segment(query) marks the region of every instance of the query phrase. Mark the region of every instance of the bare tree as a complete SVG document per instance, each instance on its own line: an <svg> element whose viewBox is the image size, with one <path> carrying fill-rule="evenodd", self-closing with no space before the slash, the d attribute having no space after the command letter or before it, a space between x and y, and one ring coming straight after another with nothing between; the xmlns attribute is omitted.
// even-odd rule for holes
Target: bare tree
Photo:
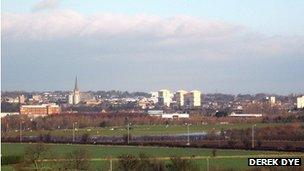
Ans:
<svg viewBox="0 0 304 171"><path fill-rule="evenodd" d="M64 164L64 169L67 170L80 170L78 171L85 170L90 170L90 155L89 151L83 148L80 148L68 153L66 157L68 161Z"/></svg>
<svg viewBox="0 0 304 171"><path fill-rule="evenodd" d="M39 143L37 144L31 145L26 148L25 151L25 156L24 154L25 161L29 163L34 165L35 169L36 170L40 170L42 167L39 161L40 161L47 158L50 155L49 150L50 148L44 144L43 143Z"/></svg>
<svg viewBox="0 0 304 171"><path fill-rule="evenodd" d="M170 162L167 166L168 169L174 171L194 171L199 170L197 166L194 162L195 161L187 159L183 159L180 157L174 156L176 157L171 157L171 161Z"/></svg>
<svg viewBox="0 0 304 171"><path fill-rule="evenodd" d="M119 170L128 171L136 170L136 168L137 168L139 164L139 160L136 156L128 154L124 154L124 155L119 156L118 168Z"/></svg>

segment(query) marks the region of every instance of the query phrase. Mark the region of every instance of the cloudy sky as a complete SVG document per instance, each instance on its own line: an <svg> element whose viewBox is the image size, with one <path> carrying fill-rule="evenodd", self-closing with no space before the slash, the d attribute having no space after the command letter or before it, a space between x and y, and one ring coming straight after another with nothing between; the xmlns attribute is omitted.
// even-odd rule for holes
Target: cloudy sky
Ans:
<svg viewBox="0 0 304 171"><path fill-rule="evenodd" d="M217 92L228 93L256 93L261 92L283 94L304 92L304 0L298 0L289 1L283 0L257 0L253 1L235 0L228 1L224 0L125 0L101 0L97 1L71 0L2 0L2 90L25 90L29 91L58 90L69 90L73 88L75 76L79 76L79 86L81 90L109 90L150 91L165 88L173 90L182 89L190 90L197 89L209 93Z"/></svg>

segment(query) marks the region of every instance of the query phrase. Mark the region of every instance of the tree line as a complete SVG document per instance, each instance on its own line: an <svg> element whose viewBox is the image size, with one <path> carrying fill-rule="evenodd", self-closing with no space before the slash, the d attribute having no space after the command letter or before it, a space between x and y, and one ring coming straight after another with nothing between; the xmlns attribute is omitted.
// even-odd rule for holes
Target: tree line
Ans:
<svg viewBox="0 0 304 171"><path fill-rule="evenodd" d="M235 129L221 130L219 133L213 130L204 135L181 135L177 136L171 135L149 136L150 135L140 136L135 136L125 134L122 136L92 136L87 133L78 134L74 138L70 136L56 136L49 133L45 134L41 134L38 136L22 136L22 141L19 136L11 136L3 134L2 139L3 142L30 142L61 143L93 144L120 145L131 145L154 146L184 147L209 148L245 149L264 150L273 150L296 151L304 151L304 125L300 123L294 123L286 125L259 128ZM252 136L254 130L254 137Z"/></svg>
<svg viewBox="0 0 304 171"><path fill-rule="evenodd" d="M64 113L57 115L48 115L50 116L32 118L25 115L17 115L7 116L1 119L1 131L5 131L20 130L20 123L22 123L22 129L37 130L72 129L73 125L76 121L79 128L92 127L100 127L121 126L126 124L126 119L127 117L129 122L135 125L165 125L170 124L175 125L175 124L179 125L187 123L194 125L210 124L214 124L222 122L228 122L229 124L248 123L257 123L261 122L268 123L285 123L300 122L304 122L304 114L292 114L272 116L268 116L260 118L245 118L223 117L210 117L202 115L196 114L191 114L190 118L180 119L164 119L157 117L149 116L148 114L140 112L120 112L112 112L93 114L76 114Z"/></svg>

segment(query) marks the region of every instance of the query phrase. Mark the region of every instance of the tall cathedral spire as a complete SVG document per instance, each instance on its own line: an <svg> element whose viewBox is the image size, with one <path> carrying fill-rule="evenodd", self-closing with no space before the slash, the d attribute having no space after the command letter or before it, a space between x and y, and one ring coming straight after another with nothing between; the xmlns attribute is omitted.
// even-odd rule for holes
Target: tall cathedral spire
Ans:
<svg viewBox="0 0 304 171"><path fill-rule="evenodd" d="M78 82L77 77L76 75L75 84L74 91L78 91L79 90L78 87Z"/></svg>
<svg viewBox="0 0 304 171"><path fill-rule="evenodd" d="M69 104L73 105L77 105L80 101L80 92L78 86L78 82L77 75L75 81L75 85L74 89L69 96Z"/></svg>

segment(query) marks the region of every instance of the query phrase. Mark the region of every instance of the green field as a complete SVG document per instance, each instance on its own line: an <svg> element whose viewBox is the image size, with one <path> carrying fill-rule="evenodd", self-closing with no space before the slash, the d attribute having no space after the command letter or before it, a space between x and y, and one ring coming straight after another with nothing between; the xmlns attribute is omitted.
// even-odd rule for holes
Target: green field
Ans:
<svg viewBox="0 0 304 171"><path fill-rule="evenodd" d="M206 170L207 157L209 157L209 164L210 168L233 168L237 170L242 170L247 168L247 157L252 156L265 155L280 156L282 157L290 155L295 156L302 156L303 158L303 153L289 152L260 151L232 150L217 150L217 154L216 157L211 157L212 153L212 149L192 148L152 147L124 146L114 146L92 145L79 145L57 144L47 144L51 149L51 153L58 158L64 158L67 153L72 151L78 148L84 148L88 150L91 156L91 158L96 160L91 162L92 170L107 170L109 166L109 161L105 160L109 157L114 158L119 156L123 154L128 154L139 155L140 153L144 153L150 156L157 157L187 156L192 157L194 156L195 161L198 165L201 170ZM3 156L16 155L23 155L25 148L34 144L24 144L2 143L1 146ZM9 166L3 166L1 170L9 170L13 168ZM113 161L113 166L117 165L117 161ZM50 165L53 163L46 163ZM162 160L168 160L167 158Z"/></svg>
<svg viewBox="0 0 304 171"><path fill-rule="evenodd" d="M162 125L132 125L130 131L130 133L135 136L146 135L170 135L183 134L187 133L187 126L181 125L168 125L170 126ZM192 133L204 133L213 130L217 131L231 129L242 129L251 128L252 124L248 123L238 123L236 124L217 124L197 125L193 125L189 126L189 131ZM76 136L86 133L90 134L92 136L121 136L127 133L126 127L121 126L117 126L117 127L95 128L76 129L75 134ZM73 132L73 129L57 129L49 131L45 130L41 130L37 131L27 130L22 131L22 136L38 136L42 134L49 134L55 136L72 136ZM257 123L256 126L257 128L261 127L272 126L277 126L284 125L281 123ZM2 132L2 136L19 136L19 129L14 131L6 132Z"/></svg>

